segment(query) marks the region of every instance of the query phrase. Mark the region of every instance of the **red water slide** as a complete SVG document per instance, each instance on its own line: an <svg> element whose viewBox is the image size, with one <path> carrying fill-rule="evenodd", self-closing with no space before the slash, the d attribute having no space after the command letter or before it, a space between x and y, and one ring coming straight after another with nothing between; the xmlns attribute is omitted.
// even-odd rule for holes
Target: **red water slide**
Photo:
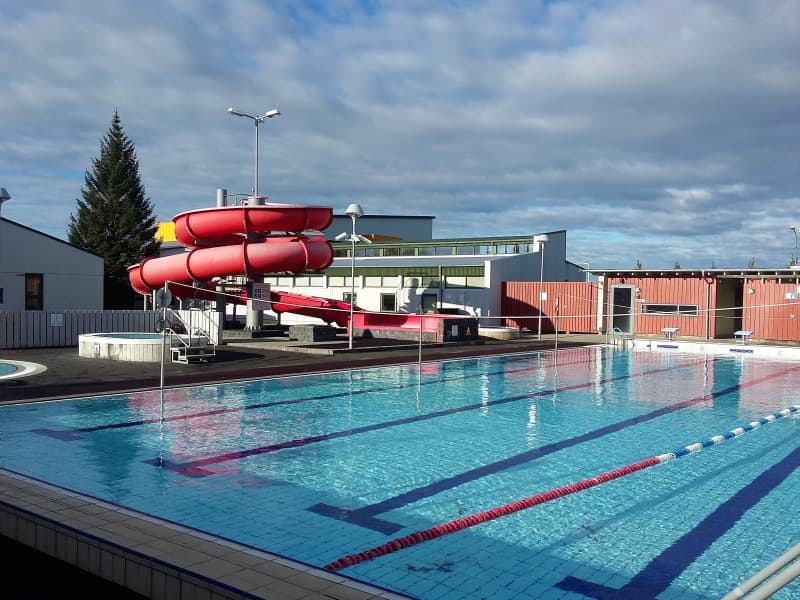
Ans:
<svg viewBox="0 0 800 600"><path fill-rule="evenodd" d="M167 282L172 295L179 298L198 297L213 300L216 296L214 278L234 276L258 277L271 273L291 272L296 273L327 268L333 260L333 252L329 242L323 237L307 237L301 233L308 230L322 231L332 223L332 208L271 203L262 205L205 208L182 213L174 217L176 239L190 251L163 257L151 257L127 268L132 288L144 295L149 295ZM343 326L348 325L350 305L342 301L306 296L286 292L272 291L270 300L274 312L292 312L314 317Z"/></svg>

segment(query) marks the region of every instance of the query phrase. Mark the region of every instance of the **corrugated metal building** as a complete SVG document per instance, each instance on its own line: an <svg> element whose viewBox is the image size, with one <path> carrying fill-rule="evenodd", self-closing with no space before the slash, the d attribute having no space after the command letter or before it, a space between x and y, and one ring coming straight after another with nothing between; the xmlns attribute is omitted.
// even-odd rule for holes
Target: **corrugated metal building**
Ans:
<svg viewBox="0 0 800 600"><path fill-rule="evenodd" d="M549 282L507 281L503 283L502 310L507 325L535 331L539 324L539 308L541 304L542 333L563 332L604 333L616 328L621 333L633 335L662 335L665 329L674 329L674 336L705 339L734 339L736 332L749 331L748 339L787 342L800 342L800 268L777 269L723 269L627 270L590 270L598 279L597 283ZM542 302L536 301L541 292Z"/></svg>

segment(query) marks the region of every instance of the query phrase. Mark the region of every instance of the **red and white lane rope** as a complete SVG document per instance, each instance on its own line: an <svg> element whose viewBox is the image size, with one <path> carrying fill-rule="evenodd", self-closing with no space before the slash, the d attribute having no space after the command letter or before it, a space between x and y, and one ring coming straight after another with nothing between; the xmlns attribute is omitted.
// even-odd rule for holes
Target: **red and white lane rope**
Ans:
<svg viewBox="0 0 800 600"><path fill-rule="evenodd" d="M800 411L800 405L794 405L763 417L746 425L735 428L724 434L713 436L701 442L697 442L672 451L645 459L580 481L556 488L497 507L483 511L406 535L365 551L345 556L325 565L325 569L333 571L339 570L433 539L452 533L568 495L605 483L653 466L665 463L680 457L695 453L707 447L716 445L778 419Z"/></svg>

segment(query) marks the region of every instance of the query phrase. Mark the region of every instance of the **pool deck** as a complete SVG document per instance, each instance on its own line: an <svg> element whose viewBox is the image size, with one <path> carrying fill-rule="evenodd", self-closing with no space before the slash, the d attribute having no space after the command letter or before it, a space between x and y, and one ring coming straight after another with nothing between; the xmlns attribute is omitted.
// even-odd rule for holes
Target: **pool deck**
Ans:
<svg viewBox="0 0 800 600"><path fill-rule="evenodd" d="M407 597L297 562L223 540L0 470L0 535L7 568L31 598L43 590L77 592L118 598L245 599L285 600L336 599L344 600L399 599ZM604 335L560 334L557 339L552 335L527 335L511 340L486 339L474 344L418 345L390 340L355 340L351 352L347 339L307 344L288 343L271 338L230 342L218 347L214 362L198 364L164 363L163 380L166 388L386 365L472 357L526 352L606 343ZM47 369L28 377L0 381L0 402L25 402L159 388L162 376L160 363L132 363L79 357L77 347L0 351L0 359L42 364ZM21 569L30 548L35 550L42 569L50 571L45 562L52 556L67 568L54 577L30 577Z"/></svg>

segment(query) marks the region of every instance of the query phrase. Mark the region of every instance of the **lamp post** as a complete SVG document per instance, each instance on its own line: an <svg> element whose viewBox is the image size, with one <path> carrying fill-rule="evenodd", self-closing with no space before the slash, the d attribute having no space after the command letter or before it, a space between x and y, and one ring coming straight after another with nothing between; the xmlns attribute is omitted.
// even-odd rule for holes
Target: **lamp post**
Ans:
<svg viewBox="0 0 800 600"><path fill-rule="evenodd" d="M798 235L796 225L792 225L788 228L794 232L795 240L795 249L794 254L791 261L791 265L793 266L797 264L798 252Z"/></svg>
<svg viewBox="0 0 800 600"><path fill-rule="evenodd" d="M351 295L350 299L348 335L349 335L349 350L353 350L353 321L355 294L355 246L357 242L362 241L368 243L372 242L366 238L358 235L356 231L356 220L365 214L362 208L358 203L350 203L345 210L345 214L351 218L352 224L352 231L349 237L351 244ZM343 240L348 238L347 234L339 234L336 239Z"/></svg>
<svg viewBox="0 0 800 600"><path fill-rule="evenodd" d="M258 184L259 186L259 126L265 119L272 118L281 114L278 109L272 109L259 116L255 116L240 112L232 108L228 108L228 113L235 116L245 117L253 120L255 127L255 147L254 180L252 203L258 205L264 204L264 200L259 195ZM260 330L262 325L263 311L252 308L252 304L249 300L246 319L246 330ZM251 296L252 286L252 279L248 286L248 296Z"/></svg>
<svg viewBox="0 0 800 600"><path fill-rule="evenodd" d="M260 116L254 116L237 111L232 107L228 109L228 113L235 116L245 117L251 119L255 125L255 160L253 196L258 197L259 171L259 138L258 127L265 119L272 118L281 114L278 109L272 109Z"/></svg>
<svg viewBox="0 0 800 600"><path fill-rule="evenodd" d="M534 243L538 245L538 251L540 255L540 275L538 309L539 313L538 318L538 332L537 339L541 340L542 324L542 313L543 291L543 279L544 257L544 247L549 240L549 236L545 234L535 235L533 239Z"/></svg>

